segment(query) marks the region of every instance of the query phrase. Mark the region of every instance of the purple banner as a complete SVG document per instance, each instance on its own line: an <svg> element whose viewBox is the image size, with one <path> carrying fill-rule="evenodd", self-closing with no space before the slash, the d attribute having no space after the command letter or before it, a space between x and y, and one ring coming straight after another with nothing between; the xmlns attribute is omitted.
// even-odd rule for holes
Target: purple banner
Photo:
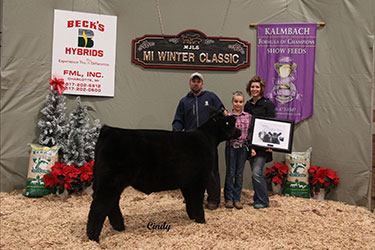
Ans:
<svg viewBox="0 0 375 250"><path fill-rule="evenodd" d="M275 114L277 118L293 120L297 123L313 115L314 75L316 36L316 23L285 23L283 24L258 24L257 43L257 74L261 76L266 82L266 87L265 96L274 102L275 106Z"/></svg>

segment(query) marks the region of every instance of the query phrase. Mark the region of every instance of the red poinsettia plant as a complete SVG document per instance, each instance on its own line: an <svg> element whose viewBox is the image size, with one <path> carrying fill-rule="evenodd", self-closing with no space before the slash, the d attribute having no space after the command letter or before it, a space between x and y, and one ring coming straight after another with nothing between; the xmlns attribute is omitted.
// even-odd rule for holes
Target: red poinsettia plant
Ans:
<svg viewBox="0 0 375 250"><path fill-rule="evenodd" d="M63 163L56 162L49 173L44 175L43 178L45 186L50 188L51 193L56 193L61 194L66 190L70 193L83 191L84 188L91 185L93 172L93 167L94 161L85 163L83 166L77 167L72 164L68 166Z"/></svg>
<svg viewBox="0 0 375 250"><path fill-rule="evenodd" d="M312 166L311 164L309 171L309 180L310 188L311 186L313 192L317 194L320 193L320 189L322 188L325 190L326 194L328 193L339 184L341 183L335 171L333 171L329 168L325 168L317 166Z"/></svg>
<svg viewBox="0 0 375 250"><path fill-rule="evenodd" d="M287 177L288 167L285 163L280 163L274 162L272 167L266 168L266 170L265 175L266 179L270 179L272 183L279 184L284 184Z"/></svg>

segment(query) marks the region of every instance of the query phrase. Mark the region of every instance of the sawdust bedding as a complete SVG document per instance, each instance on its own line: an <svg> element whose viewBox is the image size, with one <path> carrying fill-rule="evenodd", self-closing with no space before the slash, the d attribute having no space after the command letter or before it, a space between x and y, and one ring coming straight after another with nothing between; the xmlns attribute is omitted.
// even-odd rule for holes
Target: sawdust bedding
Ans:
<svg viewBox="0 0 375 250"><path fill-rule="evenodd" d="M224 208L222 203L219 209L213 211L205 210L207 224L198 224L191 221L187 216L180 191L172 191L156 193L146 195L128 187L122 195L120 205L125 218L126 231L120 232L113 230L106 219L100 238L100 243L89 241L85 234L86 223L91 199L91 195L72 195L65 200L53 195L49 195L42 198L27 198L22 196L23 189L9 193L0 193L0 218L1 222L0 235L0 249L153 249L375 249L375 215L363 207L353 206L329 200L321 201L310 199L270 195L270 208L257 210L247 205L253 195L252 191L244 190L242 196L244 206L242 210Z"/></svg>

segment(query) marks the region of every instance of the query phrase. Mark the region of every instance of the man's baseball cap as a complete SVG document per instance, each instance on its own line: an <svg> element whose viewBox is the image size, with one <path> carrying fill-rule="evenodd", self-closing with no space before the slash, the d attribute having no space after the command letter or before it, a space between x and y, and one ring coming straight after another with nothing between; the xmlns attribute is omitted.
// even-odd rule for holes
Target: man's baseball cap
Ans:
<svg viewBox="0 0 375 250"><path fill-rule="evenodd" d="M195 77L197 77L203 81L204 79L202 75L203 74L198 73L200 72L197 72L193 73L190 77L190 81Z"/></svg>

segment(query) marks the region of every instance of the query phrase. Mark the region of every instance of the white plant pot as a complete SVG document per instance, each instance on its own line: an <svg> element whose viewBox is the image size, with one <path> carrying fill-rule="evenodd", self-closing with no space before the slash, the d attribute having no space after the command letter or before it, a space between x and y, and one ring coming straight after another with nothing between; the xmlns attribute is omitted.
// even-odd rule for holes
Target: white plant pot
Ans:
<svg viewBox="0 0 375 250"><path fill-rule="evenodd" d="M91 185L85 188L84 187L83 194L88 195L92 195L93 194L92 183Z"/></svg>
<svg viewBox="0 0 375 250"><path fill-rule="evenodd" d="M56 195L62 199L67 199L69 195L68 191L65 189L63 193L59 194L57 190Z"/></svg>
<svg viewBox="0 0 375 250"><path fill-rule="evenodd" d="M320 191L321 192L317 193L314 192L313 198L319 200L324 200L325 198L325 189L320 189Z"/></svg>
<svg viewBox="0 0 375 250"><path fill-rule="evenodd" d="M272 192L275 194L281 194L282 192L281 184L276 184L272 182L271 184L272 186Z"/></svg>

